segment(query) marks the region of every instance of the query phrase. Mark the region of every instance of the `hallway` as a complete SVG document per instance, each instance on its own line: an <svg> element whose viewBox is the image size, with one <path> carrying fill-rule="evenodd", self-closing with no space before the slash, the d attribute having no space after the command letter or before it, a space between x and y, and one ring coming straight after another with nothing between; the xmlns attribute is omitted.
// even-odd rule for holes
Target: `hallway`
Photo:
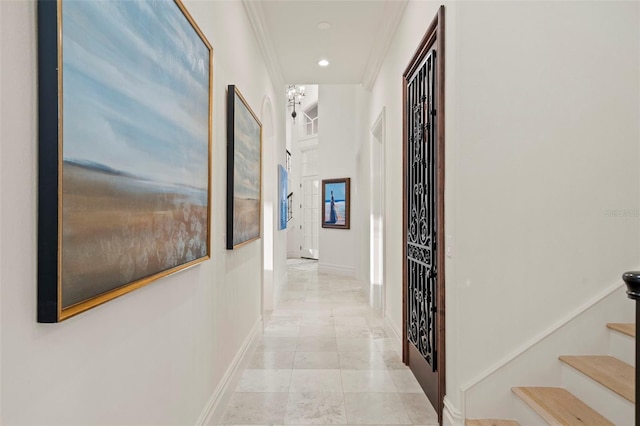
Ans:
<svg viewBox="0 0 640 426"><path fill-rule="evenodd" d="M358 282L352 279L317 272L317 262L288 259L288 283L284 290L279 304L268 322L247 368L241 375L235 391L231 396L222 419L224 425L255 424L406 424L437 425L437 416L409 369L402 363L399 341L385 333L382 315L370 308Z"/></svg>

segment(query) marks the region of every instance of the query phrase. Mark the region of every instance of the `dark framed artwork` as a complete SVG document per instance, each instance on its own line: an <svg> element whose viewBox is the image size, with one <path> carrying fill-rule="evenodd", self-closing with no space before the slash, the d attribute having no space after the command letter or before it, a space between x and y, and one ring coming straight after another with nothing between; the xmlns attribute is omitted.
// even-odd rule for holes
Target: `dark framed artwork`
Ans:
<svg viewBox="0 0 640 426"><path fill-rule="evenodd" d="M59 322L171 274L204 261L210 257L211 167L212 48L180 0L160 2L140 0L134 2L39 0L38 5L39 137L38 268L38 322Z"/></svg>
<svg viewBox="0 0 640 426"><path fill-rule="evenodd" d="M261 232L261 150L262 124L235 85L229 85L227 95L227 249L235 249L260 238Z"/></svg>
<svg viewBox="0 0 640 426"><path fill-rule="evenodd" d="M293 192L292 192L288 194L287 201L288 207L287 214L287 222L291 220L293 217Z"/></svg>
<svg viewBox="0 0 640 426"><path fill-rule="evenodd" d="M341 178L339 179L330 179L322 180L322 228L350 229L350 178Z"/></svg>
<svg viewBox="0 0 640 426"><path fill-rule="evenodd" d="M289 206L287 198L288 194L288 172L282 165L278 165L278 188L279 210L279 223L278 229L283 230L287 228L288 216L288 210Z"/></svg>
<svg viewBox="0 0 640 426"><path fill-rule="evenodd" d="M289 173L291 173L291 152L288 150L286 150L286 171Z"/></svg>

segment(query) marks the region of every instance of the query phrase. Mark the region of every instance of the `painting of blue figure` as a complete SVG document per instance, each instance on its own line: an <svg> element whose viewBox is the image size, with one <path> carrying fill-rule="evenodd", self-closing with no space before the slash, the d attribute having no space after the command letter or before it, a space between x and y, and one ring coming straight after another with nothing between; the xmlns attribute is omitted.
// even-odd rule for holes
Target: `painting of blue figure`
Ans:
<svg viewBox="0 0 640 426"><path fill-rule="evenodd" d="M62 103L63 107L61 273L62 308L66 308L134 282L161 276L209 257L210 142L211 47L176 1L62 1Z"/></svg>
<svg viewBox="0 0 640 426"><path fill-rule="evenodd" d="M338 183L329 183L325 184L324 192L325 194L324 207L324 222L325 224L342 226L346 224L346 182L340 182Z"/></svg>
<svg viewBox="0 0 640 426"><path fill-rule="evenodd" d="M287 228L288 212L288 174L285 168L281 164L278 167L278 188L279 210L279 224L278 229L283 230Z"/></svg>

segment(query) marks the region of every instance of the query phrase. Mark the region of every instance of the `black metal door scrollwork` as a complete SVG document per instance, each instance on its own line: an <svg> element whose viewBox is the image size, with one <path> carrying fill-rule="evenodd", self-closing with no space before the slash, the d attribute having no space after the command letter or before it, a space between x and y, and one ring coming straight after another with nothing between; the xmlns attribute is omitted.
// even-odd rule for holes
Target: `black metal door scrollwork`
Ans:
<svg viewBox="0 0 640 426"><path fill-rule="evenodd" d="M436 268L436 235L437 225L436 194L437 190L436 149L435 70L436 52L434 49L409 79L407 97L409 139L407 167L409 173L407 183L409 226L407 233L407 269L408 273L407 334L409 340L419 351L435 372L437 364L436 339L436 278L438 272Z"/></svg>

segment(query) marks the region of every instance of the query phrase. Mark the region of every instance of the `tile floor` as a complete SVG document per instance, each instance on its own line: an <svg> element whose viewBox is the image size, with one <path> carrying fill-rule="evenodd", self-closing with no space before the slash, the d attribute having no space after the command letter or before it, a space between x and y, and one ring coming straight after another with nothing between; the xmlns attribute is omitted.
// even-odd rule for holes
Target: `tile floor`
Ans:
<svg viewBox="0 0 640 426"><path fill-rule="evenodd" d="M437 415L409 369L401 361L399 342L386 334L381 315L370 308L357 281L341 277L318 273L316 262L289 260L288 265L288 284L276 309L267 323L260 341L246 369L241 375L235 391L231 396L222 419L223 425L294 425L317 424L383 425L437 425Z"/></svg>

